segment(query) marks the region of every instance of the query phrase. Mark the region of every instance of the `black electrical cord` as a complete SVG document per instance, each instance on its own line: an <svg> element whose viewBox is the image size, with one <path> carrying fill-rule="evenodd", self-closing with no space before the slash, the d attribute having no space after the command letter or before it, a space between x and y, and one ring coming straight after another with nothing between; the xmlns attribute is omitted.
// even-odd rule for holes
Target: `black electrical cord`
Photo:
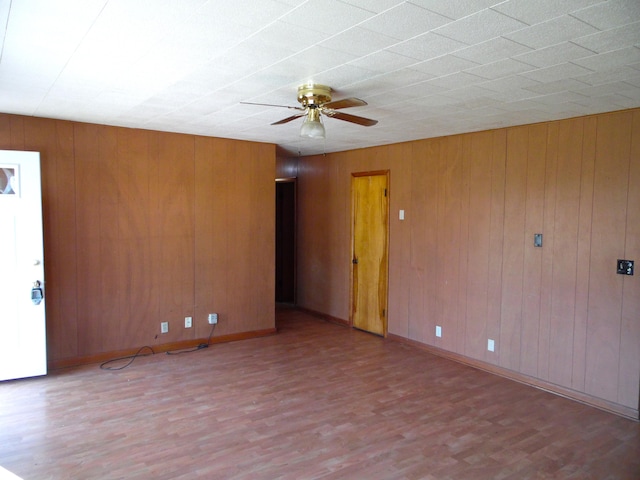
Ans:
<svg viewBox="0 0 640 480"><path fill-rule="evenodd" d="M153 355L156 353L151 346L143 346L133 355L115 358L104 362L100 365L100 369L114 371L121 370L131 365L136 358L140 356L146 356ZM201 350L209 347L211 339L215 329L215 324L213 324L206 343L201 343L196 347L188 350L172 351L166 351L167 355L175 355L185 353L189 353ZM130 360L125 365L118 367L109 367L108 365L112 363L123 361L124 360ZM151 353L142 354L141 352L146 349L150 350Z"/></svg>
<svg viewBox="0 0 640 480"><path fill-rule="evenodd" d="M141 356L145 356L154 355L155 352L152 347L148 346L143 346L133 355L121 357L109 360L104 362L100 365L100 369L113 371L117 370L121 370L129 366L137 357ZM118 367L109 367L108 364L121 361L129 359L129 362L122 366ZM144 349L148 349L152 353L147 353L143 354L141 353Z"/></svg>
<svg viewBox="0 0 640 480"><path fill-rule="evenodd" d="M197 346L197 347L190 349L186 350L172 351L167 351L166 354L169 355L176 355L186 353L190 353L204 349L209 347L210 343L215 327L216 324L213 324L208 338L206 343L202 343Z"/></svg>

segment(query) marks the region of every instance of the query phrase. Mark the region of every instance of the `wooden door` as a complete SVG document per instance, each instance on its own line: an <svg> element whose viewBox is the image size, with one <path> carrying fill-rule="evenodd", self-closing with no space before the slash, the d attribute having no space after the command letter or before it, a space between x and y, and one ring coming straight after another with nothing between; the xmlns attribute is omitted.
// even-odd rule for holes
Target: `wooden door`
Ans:
<svg viewBox="0 0 640 480"><path fill-rule="evenodd" d="M388 172L368 174L354 174L352 178L352 292L351 296L352 314L352 326L379 335L385 336L387 328L386 314L387 310L388 260Z"/></svg>

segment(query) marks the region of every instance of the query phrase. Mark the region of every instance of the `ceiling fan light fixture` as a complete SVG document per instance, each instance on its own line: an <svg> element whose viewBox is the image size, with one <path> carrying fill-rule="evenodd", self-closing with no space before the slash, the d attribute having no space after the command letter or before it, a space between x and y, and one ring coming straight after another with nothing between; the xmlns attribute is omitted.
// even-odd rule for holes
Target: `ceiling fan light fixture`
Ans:
<svg viewBox="0 0 640 480"><path fill-rule="evenodd" d="M308 83L298 87L298 102L302 105L298 107L248 102L239 102L245 104L273 107L281 107L298 110L298 113L272 123L270 125L279 125L291 122L299 118L305 117L299 133L301 137L321 139L325 139L325 128L321 117L325 116L363 126L369 127L378 124L377 120L362 117L337 111L345 108L367 106L365 101L354 97L342 99L337 101L332 101L331 95L332 89L324 85Z"/></svg>
<svg viewBox="0 0 640 480"><path fill-rule="evenodd" d="M325 129L321 121L320 116L320 111L316 108L309 108L309 111L305 118L300 130L300 137L314 138L325 139Z"/></svg>

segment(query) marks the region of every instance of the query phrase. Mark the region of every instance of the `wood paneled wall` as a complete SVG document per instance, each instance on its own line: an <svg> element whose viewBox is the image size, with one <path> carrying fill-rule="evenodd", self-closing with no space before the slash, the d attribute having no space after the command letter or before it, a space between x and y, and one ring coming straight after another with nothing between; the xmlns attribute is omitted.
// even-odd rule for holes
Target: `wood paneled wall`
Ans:
<svg viewBox="0 0 640 480"><path fill-rule="evenodd" d="M640 109L304 158L298 160L299 226L298 300L301 307L348 321L350 255L349 180L352 172L389 169L391 181L389 334L431 346L522 379L539 380L545 386L558 386L561 391L637 418L640 386L640 276L616 275L616 259L640 259ZM543 248L533 247L534 233L543 233ZM487 339L495 339L495 353L487 350ZM435 337L435 325L442 326L443 337ZM398 220L398 210L405 209L405 221Z"/></svg>
<svg viewBox="0 0 640 480"><path fill-rule="evenodd" d="M274 329L275 145L104 126L0 114L0 148L41 151L44 227L48 355L50 363L65 363L107 352L206 338L211 329L207 321L209 311L220 314L215 337ZM159 334L161 321L170 321L169 334ZM184 329L184 316L193 316L193 329Z"/></svg>

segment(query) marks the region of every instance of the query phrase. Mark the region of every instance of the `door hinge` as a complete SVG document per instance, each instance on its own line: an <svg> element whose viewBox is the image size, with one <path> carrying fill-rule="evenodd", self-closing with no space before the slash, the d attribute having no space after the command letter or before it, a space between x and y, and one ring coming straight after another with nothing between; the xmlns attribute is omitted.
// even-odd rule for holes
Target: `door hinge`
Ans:
<svg viewBox="0 0 640 480"><path fill-rule="evenodd" d="M387 197L387 190L385 187L384 192L384 196Z"/></svg>

